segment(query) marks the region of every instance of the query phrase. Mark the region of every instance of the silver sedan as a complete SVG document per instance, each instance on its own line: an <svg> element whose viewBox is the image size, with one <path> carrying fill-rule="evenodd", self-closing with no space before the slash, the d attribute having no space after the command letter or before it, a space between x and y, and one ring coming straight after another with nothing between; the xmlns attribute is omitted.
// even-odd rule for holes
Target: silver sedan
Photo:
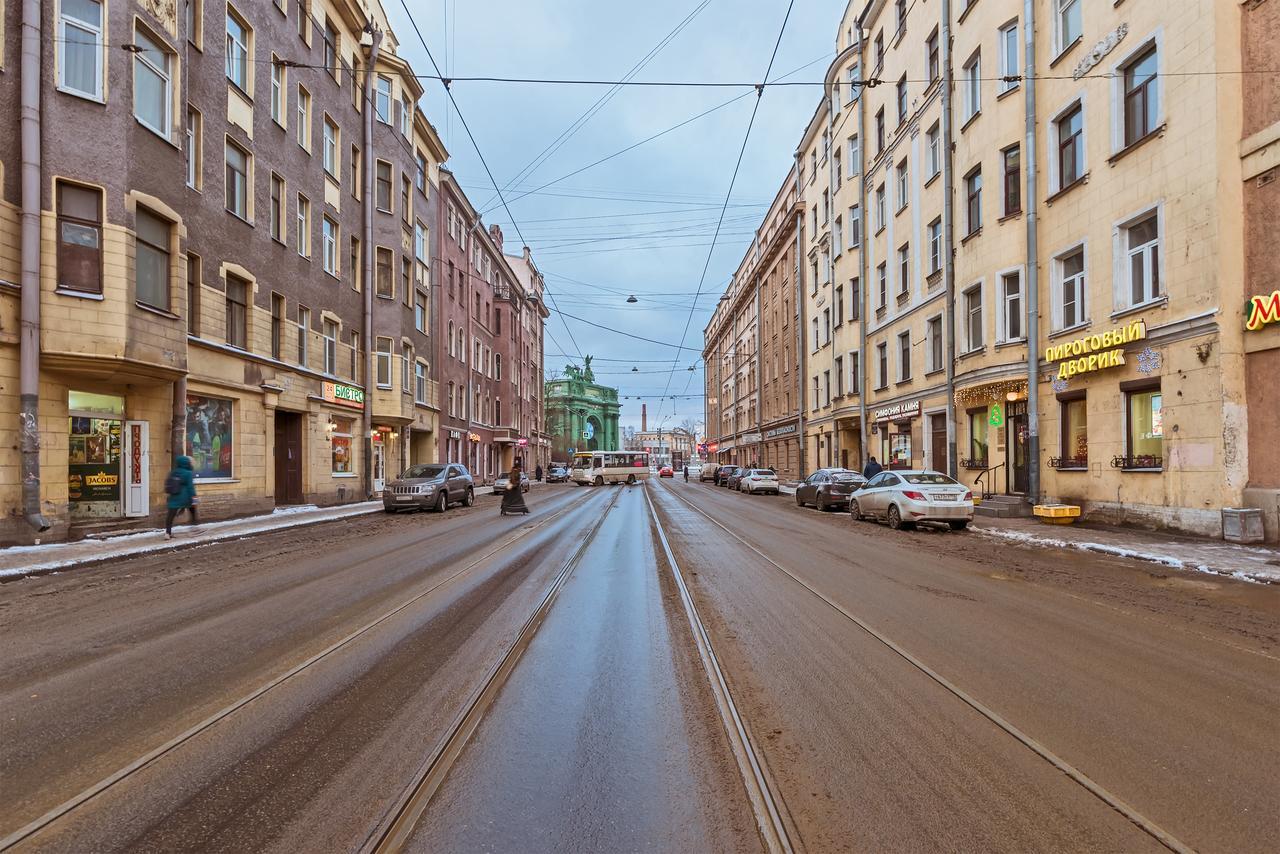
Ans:
<svg viewBox="0 0 1280 854"><path fill-rule="evenodd" d="M920 522L945 523L955 530L963 530L972 521L974 514L973 494L966 486L939 472L924 470L882 471L856 490L850 498L849 508L852 519L885 519L892 529L910 529Z"/></svg>

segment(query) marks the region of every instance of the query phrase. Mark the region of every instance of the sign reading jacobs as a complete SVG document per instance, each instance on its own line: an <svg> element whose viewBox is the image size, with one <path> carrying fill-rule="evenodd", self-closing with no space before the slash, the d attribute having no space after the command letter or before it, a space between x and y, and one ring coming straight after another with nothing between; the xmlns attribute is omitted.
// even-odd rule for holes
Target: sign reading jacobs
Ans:
<svg viewBox="0 0 1280 854"><path fill-rule="evenodd" d="M1058 377L1064 379L1079 374L1126 364L1122 347L1129 342L1145 339L1147 335L1145 321L1137 320L1125 326L1099 334L1086 336L1061 344L1048 347L1045 351L1045 362L1059 361Z"/></svg>

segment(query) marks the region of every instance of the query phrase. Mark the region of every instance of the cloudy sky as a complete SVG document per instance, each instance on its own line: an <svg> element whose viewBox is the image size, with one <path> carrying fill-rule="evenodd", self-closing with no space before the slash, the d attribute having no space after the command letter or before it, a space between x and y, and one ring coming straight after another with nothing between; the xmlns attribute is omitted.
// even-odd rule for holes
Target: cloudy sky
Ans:
<svg viewBox="0 0 1280 854"><path fill-rule="evenodd" d="M648 405L651 427L703 420L702 329L788 169L800 135L822 93L819 86L766 89L718 238L712 239L755 99L752 89L628 87L611 94L609 87L455 81L454 96L510 206L510 218L498 202L483 166L437 81L426 81L425 109L450 151L450 165L487 222L502 226L508 252L529 244L550 288L546 370L549 374L592 354L598 381L617 386L623 398L623 425L639 426L640 396ZM634 71L634 80L755 82L763 75L788 6L787 0L654 0L640 4L571 0L409 0L408 7L445 75L619 81ZM819 82L834 54L836 31L846 0L795 0L770 78ZM432 67L400 0L385 0L403 55L421 73ZM718 106L714 111L633 150L573 175L577 170ZM710 252L710 263L696 304L694 300ZM647 343L599 326L664 343Z"/></svg>

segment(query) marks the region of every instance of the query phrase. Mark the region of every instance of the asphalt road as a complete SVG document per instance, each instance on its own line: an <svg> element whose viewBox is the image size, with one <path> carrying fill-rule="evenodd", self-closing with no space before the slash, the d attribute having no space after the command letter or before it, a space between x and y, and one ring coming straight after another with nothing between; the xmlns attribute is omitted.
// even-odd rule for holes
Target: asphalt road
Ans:
<svg viewBox="0 0 1280 854"><path fill-rule="evenodd" d="M646 488L535 487L528 517L498 517L494 498L446 514L364 517L0 585L0 839L61 806L68 809L17 846L39 851L356 851L370 846L514 641L567 562L572 567L545 617L427 803L406 848L417 851L747 851L761 848L754 815L645 498L647 492L692 595L792 844L799 850L1159 850L1164 844L1208 851L1271 851L1280 835L1280 590L1221 579L1204 579L1119 559L994 543L973 533L902 532L796 507L789 497L742 496L702 484L652 480Z"/></svg>

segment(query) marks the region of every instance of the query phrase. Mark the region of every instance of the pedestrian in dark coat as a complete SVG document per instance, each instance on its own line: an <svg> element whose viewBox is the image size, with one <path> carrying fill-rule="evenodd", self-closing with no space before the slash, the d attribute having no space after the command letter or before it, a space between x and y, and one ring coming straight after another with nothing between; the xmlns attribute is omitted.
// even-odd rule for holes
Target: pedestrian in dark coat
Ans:
<svg viewBox="0 0 1280 854"><path fill-rule="evenodd" d="M180 455L175 460L175 465L166 478L167 510L165 525L167 540L172 538L172 527L176 517L184 510L189 511L192 525L198 524L196 505L198 500L194 483L194 472L190 456Z"/></svg>
<svg viewBox="0 0 1280 854"><path fill-rule="evenodd" d="M864 467L862 474L865 479L869 480L884 469L877 461L873 454L868 460Z"/></svg>
<svg viewBox="0 0 1280 854"><path fill-rule="evenodd" d="M543 479L543 470L540 464L538 464L535 469L535 479L540 483Z"/></svg>
<svg viewBox="0 0 1280 854"><path fill-rule="evenodd" d="M500 516L509 513L528 513L528 508L524 501L521 487L522 469L518 459L513 465L509 473L507 488L501 497Z"/></svg>

